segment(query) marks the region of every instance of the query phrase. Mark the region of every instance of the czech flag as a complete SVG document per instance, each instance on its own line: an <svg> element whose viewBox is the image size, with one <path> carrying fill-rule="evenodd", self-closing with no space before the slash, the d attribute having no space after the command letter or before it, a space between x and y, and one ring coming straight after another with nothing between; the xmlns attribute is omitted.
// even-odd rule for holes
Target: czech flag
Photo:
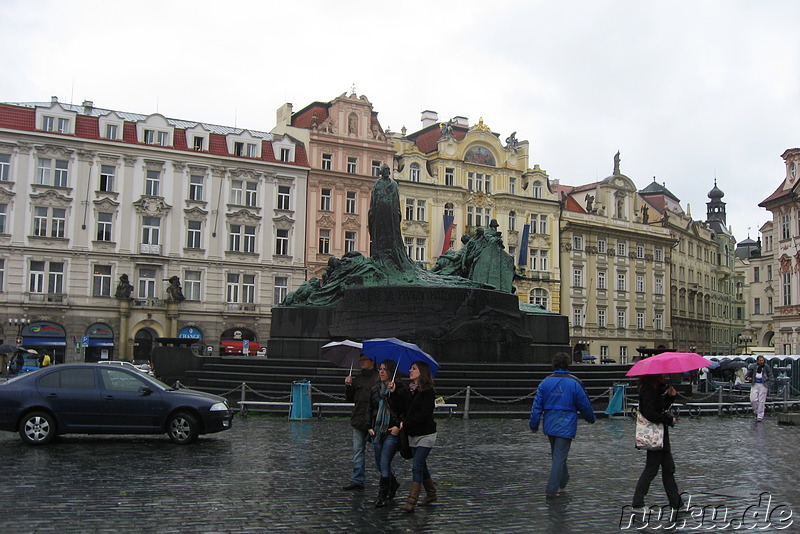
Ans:
<svg viewBox="0 0 800 534"><path fill-rule="evenodd" d="M443 240L440 254L445 254L449 249L452 235L454 216L444 215L443 218Z"/></svg>
<svg viewBox="0 0 800 534"><path fill-rule="evenodd" d="M518 266L523 266L527 265L527 261L528 245L530 230L530 224L524 225L522 238L520 242L520 246L518 262Z"/></svg>

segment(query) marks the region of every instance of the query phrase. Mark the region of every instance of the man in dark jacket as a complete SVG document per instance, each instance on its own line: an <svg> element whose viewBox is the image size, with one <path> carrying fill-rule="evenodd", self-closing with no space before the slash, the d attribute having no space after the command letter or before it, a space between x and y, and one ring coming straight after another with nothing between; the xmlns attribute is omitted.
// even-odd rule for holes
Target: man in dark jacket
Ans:
<svg viewBox="0 0 800 534"><path fill-rule="evenodd" d="M354 403L351 419L353 447L353 473L350 483L344 486L342 490L363 490L365 481L365 450L370 427L367 423L367 414L370 404L370 394L372 387L378 382L378 373L375 367L375 362L365 355L360 354L360 374L345 377L346 393L346 401Z"/></svg>
<svg viewBox="0 0 800 534"><path fill-rule="evenodd" d="M580 380L569 373L570 356L565 353L557 353L553 360L554 373L542 381L537 390L533 403L529 425L532 432L537 434L540 419L544 418L543 427L544 434L548 436L551 448L552 462L546 493L547 498L561 497L560 490L564 488L569 480L567 465L567 459L572 439L576 437L578 413L590 424L595 423L595 416L591 404Z"/></svg>

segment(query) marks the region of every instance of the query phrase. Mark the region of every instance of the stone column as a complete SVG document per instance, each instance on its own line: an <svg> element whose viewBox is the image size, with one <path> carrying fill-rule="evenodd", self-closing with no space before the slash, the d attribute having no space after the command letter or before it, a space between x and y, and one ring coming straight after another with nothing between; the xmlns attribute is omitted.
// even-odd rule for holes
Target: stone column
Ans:
<svg viewBox="0 0 800 534"><path fill-rule="evenodd" d="M120 317L119 340L119 351L115 359L131 359L132 354L129 355L129 340L133 338L133 333L129 331L129 327L130 311L132 299L119 300Z"/></svg>

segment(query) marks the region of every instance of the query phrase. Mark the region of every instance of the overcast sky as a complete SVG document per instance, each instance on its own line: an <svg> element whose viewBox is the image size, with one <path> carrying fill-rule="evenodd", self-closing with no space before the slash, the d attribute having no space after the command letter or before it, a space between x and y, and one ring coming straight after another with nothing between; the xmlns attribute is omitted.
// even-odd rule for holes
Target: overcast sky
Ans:
<svg viewBox="0 0 800 534"><path fill-rule="evenodd" d="M438 111L440 120L465 115L473 126L481 117L503 141L513 132L531 144L531 161L563 184L580 185L610 176L615 152L621 151L621 170L642 189L655 178L673 192L697 219L705 220L707 196L716 176L737 241L758 237L758 228L771 217L756 205L774 191L784 177L783 151L800 145L800 4L797 0L583 1L482 0L385 2L377 0L210 1L0 0L0 50L4 59L0 102L47 101L55 94L63 102L93 101L97 107L269 131L275 126L275 110L288 101L298 110L314 101L329 101L353 87L372 102L384 128L418 130L421 110Z"/></svg>

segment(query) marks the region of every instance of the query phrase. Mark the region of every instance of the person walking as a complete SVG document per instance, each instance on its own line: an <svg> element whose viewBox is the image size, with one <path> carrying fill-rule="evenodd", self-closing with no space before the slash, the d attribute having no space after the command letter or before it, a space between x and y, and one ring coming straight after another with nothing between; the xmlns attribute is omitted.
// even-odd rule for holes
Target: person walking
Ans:
<svg viewBox="0 0 800 534"><path fill-rule="evenodd" d="M652 481L658 473L660 468L662 475L662 481L671 507L676 510L680 509L683 504L674 475L676 471L669 440L669 427L673 427L677 422L676 418L666 411L673 402L677 395L676 390L671 386L667 386L664 382L664 375L641 375L638 380L639 400L639 410L646 419L653 423L664 425L663 448L658 450L647 450L645 467L638 480L632 502L633 509L639 509L645 506L644 499L648 492Z"/></svg>
<svg viewBox="0 0 800 534"><path fill-rule="evenodd" d="M345 379L346 390L345 395L347 402L353 402L354 406L351 415L353 462L353 473L350 482L341 488L346 491L363 490L365 481L365 452L367 440L369 435L368 431L370 426L367 422L370 400L370 394L372 387L378 382L378 374L375 368L375 361L362 353L359 360L360 368L360 374L354 376L349 374Z"/></svg>
<svg viewBox="0 0 800 534"><path fill-rule="evenodd" d="M580 380L569 372L571 357L567 354L562 352L555 354L552 364L554 372L542 381L537 390L533 402L529 424L532 433L537 434L540 420L543 420L543 431L550 443L552 460L549 478L545 490L547 499L551 499L560 497L570 478L567 463L569 450L577 432L578 412L588 423L593 424L596 419L591 404Z"/></svg>
<svg viewBox="0 0 800 534"><path fill-rule="evenodd" d="M379 381L371 390L370 401L370 407L368 414L369 434L372 440L376 464L380 474L379 492L374 507L384 507L388 501L394 497L400 485L393 473L392 462L396 452L397 446L400 422L394 414L389 405L390 390L388 385L392 381L396 367L395 361L387 360L380 364L378 369Z"/></svg>
<svg viewBox="0 0 800 534"><path fill-rule="evenodd" d="M771 368L766 363L765 356L759 355L755 363L751 363L748 367L747 373L745 376L745 382L751 383L750 399L753 411L757 422L762 422L764 418L767 395L770 387L774 379Z"/></svg>
<svg viewBox="0 0 800 534"><path fill-rule="evenodd" d="M409 383L407 387L398 388L394 381L387 384L391 392L390 403L392 410L397 414L400 421L400 428L407 433L412 453L412 479L406 503L400 507L404 512L414 512L422 487L426 488L426 496L419 504L426 505L438 501L437 490L427 465L427 458L437 439L437 427L434 418L434 410L436 394L433 380L429 365L425 362L417 361L410 366L409 375Z"/></svg>

